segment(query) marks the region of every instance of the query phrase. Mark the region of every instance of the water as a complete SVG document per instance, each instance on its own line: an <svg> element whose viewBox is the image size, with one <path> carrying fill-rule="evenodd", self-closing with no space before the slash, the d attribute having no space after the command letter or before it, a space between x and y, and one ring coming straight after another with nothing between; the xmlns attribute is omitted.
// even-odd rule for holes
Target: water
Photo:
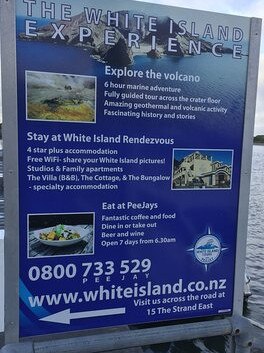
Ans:
<svg viewBox="0 0 264 353"><path fill-rule="evenodd" d="M247 264L248 272L251 278L251 285L254 295L249 302L250 310L249 314L257 319L264 324L264 319L260 312L264 313L263 291L260 289L264 288L264 271L263 260L264 238L264 186L263 188L264 180L264 146L254 146L254 151L252 171L251 192L250 198L249 217L248 233L247 256Z"/></svg>
<svg viewBox="0 0 264 353"><path fill-rule="evenodd" d="M264 325L264 251L263 253L264 245L264 146L254 146L253 153L252 173L251 180L250 195L249 216L248 231L247 254L246 265L247 263L247 271L251 278L251 285L252 295L249 299L248 305L245 309L245 315L254 320ZM264 352L264 342L263 344L264 331L255 328L255 343L254 352Z"/></svg>

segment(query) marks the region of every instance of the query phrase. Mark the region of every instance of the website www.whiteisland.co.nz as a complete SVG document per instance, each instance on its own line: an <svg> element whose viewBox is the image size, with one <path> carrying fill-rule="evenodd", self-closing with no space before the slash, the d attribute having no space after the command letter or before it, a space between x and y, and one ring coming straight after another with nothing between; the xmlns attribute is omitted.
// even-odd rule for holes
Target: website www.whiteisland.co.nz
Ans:
<svg viewBox="0 0 264 353"><path fill-rule="evenodd" d="M185 294L195 294L203 292L203 297L208 299L217 291L221 293L226 290L226 279L210 280L207 283L203 281L190 281L184 288L182 278L177 283L171 284L161 284L163 285L154 284L150 281L145 285L140 285L136 283L130 287L123 287L120 285L111 285L110 288L106 288L102 285L97 288L99 289L79 292L71 292L67 293L65 292L53 294L45 294L28 297L28 301L31 307L51 306L63 304L72 304L86 302L91 302L121 299L145 299L151 297ZM184 296L180 297L184 299Z"/></svg>

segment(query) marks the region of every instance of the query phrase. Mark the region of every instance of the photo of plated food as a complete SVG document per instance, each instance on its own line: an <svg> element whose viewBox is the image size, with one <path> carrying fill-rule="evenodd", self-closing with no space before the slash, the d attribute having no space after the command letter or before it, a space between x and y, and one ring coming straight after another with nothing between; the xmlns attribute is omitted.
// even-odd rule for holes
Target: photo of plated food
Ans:
<svg viewBox="0 0 264 353"><path fill-rule="evenodd" d="M62 246L68 246L77 243L83 239L85 237L86 233L86 229L80 227L60 224L56 226L44 229L43 229L39 231L35 231L34 236L41 242L46 245L53 246L61 247Z"/></svg>
<svg viewBox="0 0 264 353"><path fill-rule="evenodd" d="M42 240L47 240L60 241L76 239L80 238L80 234L76 231L72 231L71 228L73 227L68 227L60 224L60 225L57 226L48 231L40 233L40 237L38 237Z"/></svg>
<svg viewBox="0 0 264 353"><path fill-rule="evenodd" d="M58 256L70 255L93 254L94 252L94 213L85 213L83 214L42 214L28 215L28 257L35 257Z"/></svg>

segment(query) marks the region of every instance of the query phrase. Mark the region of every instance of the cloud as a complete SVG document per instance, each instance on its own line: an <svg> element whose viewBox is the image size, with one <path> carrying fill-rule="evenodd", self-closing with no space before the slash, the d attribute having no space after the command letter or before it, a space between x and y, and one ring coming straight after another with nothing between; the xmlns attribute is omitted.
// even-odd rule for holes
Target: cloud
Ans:
<svg viewBox="0 0 264 353"><path fill-rule="evenodd" d="M248 1L246 5L239 10L236 11L248 17L257 17L262 18L264 13L264 4L262 0L258 0L256 1Z"/></svg>
<svg viewBox="0 0 264 353"><path fill-rule="evenodd" d="M255 135L260 135L258 134L264 135L264 104L263 100L264 94L264 54L260 54L260 65L258 81L257 100L256 108L255 125Z"/></svg>
<svg viewBox="0 0 264 353"><path fill-rule="evenodd" d="M0 125L2 122L2 83L1 68L1 51L0 53Z"/></svg>
<svg viewBox="0 0 264 353"><path fill-rule="evenodd" d="M205 1L197 0L144 0L136 0L138 1L142 1L149 2L157 4L169 5L170 6L197 9L206 11L210 11L226 13L232 13L234 7L237 7L237 0L224 0L216 2L211 0L203 0Z"/></svg>

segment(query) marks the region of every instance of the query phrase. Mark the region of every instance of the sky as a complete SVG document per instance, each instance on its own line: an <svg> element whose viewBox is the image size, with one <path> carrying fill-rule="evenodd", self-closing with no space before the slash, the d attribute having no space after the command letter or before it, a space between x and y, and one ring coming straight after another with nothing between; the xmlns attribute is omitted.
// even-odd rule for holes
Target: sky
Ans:
<svg viewBox="0 0 264 353"><path fill-rule="evenodd" d="M262 18L262 36L260 56L259 71L258 82L257 99L255 120L255 124L254 135L264 135L264 0L223 0L219 1L211 0L144 0L146 2L180 7L221 13L233 15L237 15L241 16ZM136 0L139 1L143 1L143 0Z"/></svg>

